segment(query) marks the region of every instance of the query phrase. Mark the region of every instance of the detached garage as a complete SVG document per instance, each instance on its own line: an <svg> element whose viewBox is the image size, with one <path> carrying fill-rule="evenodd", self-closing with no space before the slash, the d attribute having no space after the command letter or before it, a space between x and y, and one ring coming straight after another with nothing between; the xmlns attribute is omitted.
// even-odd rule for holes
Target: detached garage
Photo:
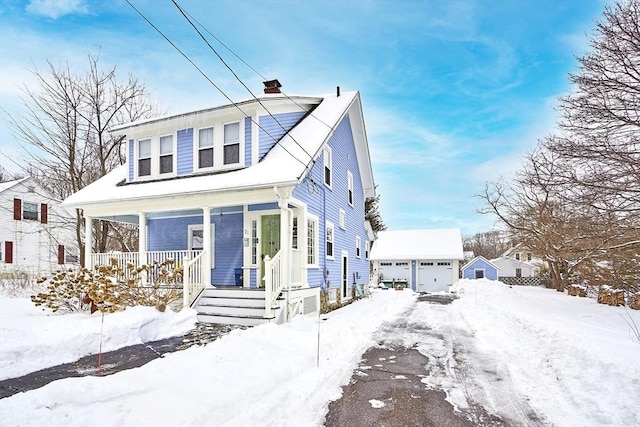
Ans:
<svg viewBox="0 0 640 427"><path fill-rule="evenodd" d="M463 250L461 233L459 229L435 229L433 230L417 230L383 231L379 232L371 250L370 257L373 263L374 280L380 283L384 282L401 283L406 282L407 286L418 292L446 292L458 279L459 261L463 259Z"/></svg>

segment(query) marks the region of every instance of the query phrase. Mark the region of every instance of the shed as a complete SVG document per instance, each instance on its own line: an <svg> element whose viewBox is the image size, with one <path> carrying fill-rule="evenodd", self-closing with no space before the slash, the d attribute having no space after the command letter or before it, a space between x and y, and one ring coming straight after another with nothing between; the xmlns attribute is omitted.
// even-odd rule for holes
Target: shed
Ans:
<svg viewBox="0 0 640 427"><path fill-rule="evenodd" d="M400 284L419 292L446 292L458 279L459 261L463 259L463 251L461 233L459 229L424 229L416 230L383 231L379 232L371 250L371 259L373 263L375 282L395 285Z"/></svg>
<svg viewBox="0 0 640 427"><path fill-rule="evenodd" d="M492 280L498 280L498 275L499 267L494 264L482 256L477 256L462 267L462 278L467 279L477 279L486 278Z"/></svg>

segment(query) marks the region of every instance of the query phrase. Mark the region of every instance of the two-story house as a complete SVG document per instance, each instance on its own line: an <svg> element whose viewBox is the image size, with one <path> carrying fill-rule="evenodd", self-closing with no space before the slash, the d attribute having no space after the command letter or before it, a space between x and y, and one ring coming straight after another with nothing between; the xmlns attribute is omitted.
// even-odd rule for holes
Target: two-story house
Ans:
<svg viewBox="0 0 640 427"><path fill-rule="evenodd" d="M319 96L287 96L280 93L278 80L266 82L265 94L259 98L188 113L127 124L112 129L112 133L127 136L127 163L67 199L64 206L82 209L87 220L86 238L92 240L90 223L96 218L139 224L139 251L134 254L93 254L88 244L86 258L91 265L107 263L115 255L121 264L131 260L140 264L169 258L184 269L184 305L197 307L199 320L219 323L254 324L266 321L284 322L297 313L318 314L321 288L335 297L339 291L342 300L351 298L353 283L367 283L369 276L368 247L373 238L364 221L365 198L374 196L374 182L359 92L348 92Z"/></svg>
<svg viewBox="0 0 640 427"><path fill-rule="evenodd" d="M21 179L0 183L0 272L17 271L29 274L49 274L65 267L78 265L78 251L74 233L75 218L67 211L61 207L59 202L30 176Z"/></svg>

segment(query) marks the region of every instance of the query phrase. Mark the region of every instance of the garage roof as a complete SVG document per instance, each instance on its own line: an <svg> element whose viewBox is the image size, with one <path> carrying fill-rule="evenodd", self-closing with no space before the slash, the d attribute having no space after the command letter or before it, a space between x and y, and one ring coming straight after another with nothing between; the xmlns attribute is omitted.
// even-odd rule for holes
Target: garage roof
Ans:
<svg viewBox="0 0 640 427"><path fill-rule="evenodd" d="M415 230L383 231L379 232L371 250L370 256L371 260L411 260L416 259L429 260L463 260L463 249L461 233L460 229L429 229L427 230Z"/></svg>

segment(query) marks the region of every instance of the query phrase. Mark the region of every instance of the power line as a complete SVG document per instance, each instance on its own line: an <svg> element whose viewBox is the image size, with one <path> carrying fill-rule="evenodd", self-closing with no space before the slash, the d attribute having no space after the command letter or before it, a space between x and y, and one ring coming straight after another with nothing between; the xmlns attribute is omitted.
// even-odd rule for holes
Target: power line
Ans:
<svg viewBox="0 0 640 427"><path fill-rule="evenodd" d="M193 60L192 60L176 45L156 26L128 0L125 0L139 15L175 49L190 63L194 66L207 81L211 84L235 107L247 118L248 118L276 142L276 139L265 129L249 115L235 102L217 85L198 67ZM283 145L279 144L282 149L304 166L306 171L308 164L301 160L287 149Z"/></svg>

